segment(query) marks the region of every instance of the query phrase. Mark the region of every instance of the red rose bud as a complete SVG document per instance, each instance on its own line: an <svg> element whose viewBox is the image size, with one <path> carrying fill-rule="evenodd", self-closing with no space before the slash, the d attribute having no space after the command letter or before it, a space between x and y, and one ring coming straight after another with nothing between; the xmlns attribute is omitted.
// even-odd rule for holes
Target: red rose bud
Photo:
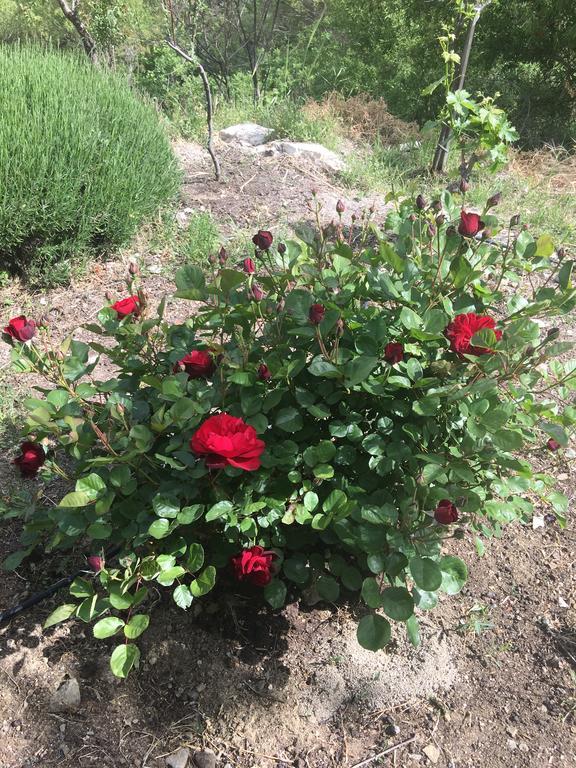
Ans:
<svg viewBox="0 0 576 768"><path fill-rule="evenodd" d="M514 227L519 225L520 223L520 214L516 214L510 218L510 227Z"/></svg>
<svg viewBox="0 0 576 768"><path fill-rule="evenodd" d="M207 467L211 469L221 469L227 466L237 467L246 471L253 471L260 468L260 457L265 448L265 443L257 437L256 430L241 419L223 413L209 417L194 434L190 441L190 448L195 455L204 459Z"/></svg>
<svg viewBox="0 0 576 768"><path fill-rule="evenodd" d="M92 555L87 558L87 561L90 568L96 573L100 572L104 568L105 564L104 558L96 555Z"/></svg>
<svg viewBox="0 0 576 768"><path fill-rule="evenodd" d="M345 205L343 201L339 199L336 204L336 212L340 215L345 212Z"/></svg>
<svg viewBox="0 0 576 768"><path fill-rule="evenodd" d="M338 337L342 337L344 333L345 328L345 324L342 318L339 318L336 323L336 334Z"/></svg>
<svg viewBox="0 0 576 768"><path fill-rule="evenodd" d="M254 284L251 289L248 293L249 298L254 301L259 301L263 299L265 294L259 285Z"/></svg>
<svg viewBox="0 0 576 768"><path fill-rule="evenodd" d="M419 194L416 198L416 206L419 210L423 210L427 207L427 202L423 195Z"/></svg>
<svg viewBox="0 0 576 768"><path fill-rule="evenodd" d="M457 315L453 320L445 329L444 334L449 341L451 350L458 354L481 355L492 353L494 350L483 347L479 347L471 345L471 340L476 333L483 329L488 329L493 330L498 342L502 337L502 331L495 329L495 320L488 316L484 316L473 313Z"/></svg>
<svg viewBox="0 0 576 768"><path fill-rule="evenodd" d="M431 223L430 223L427 228L428 234L430 237L434 237L435 236L437 231L435 225Z"/></svg>
<svg viewBox="0 0 576 768"><path fill-rule="evenodd" d="M277 247L277 250L280 255L282 255L286 252L287 248L285 244L282 242L280 242Z"/></svg>
<svg viewBox="0 0 576 768"><path fill-rule="evenodd" d="M550 451L554 452L558 451L561 447L560 443L554 439L552 438L551 438L547 441L546 446Z"/></svg>
<svg viewBox="0 0 576 768"><path fill-rule="evenodd" d="M459 187L459 191L464 195L469 190L470 186L469 182L464 178L460 179Z"/></svg>
<svg viewBox="0 0 576 768"><path fill-rule="evenodd" d="M272 567L273 561L276 556L275 552L265 551L261 546L254 546L249 549L246 549L237 555L231 558L231 563L235 578L239 581L247 581L256 586L263 587L270 583L272 576Z"/></svg>
<svg viewBox="0 0 576 768"><path fill-rule="evenodd" d="M351 221L354 223L357 219L357 217L355 213L354 212L351 216Z"/></svg>
<svg viewBox="0 0 576 768"><path fill-rule="evenodd" d="M221 265L224 265L228 259L228 255L226 249L222 245L219 251L218 258Z"/></svg>
<svg viewBox="0 0 576 768"><path fill-rule="evenodd" d="M409 215L409 221L413 223L417 221L417 216L413 213Z"/></svg>
<svg viewBox="0 0 576 768"><path fill-rule="evenodd" d="M254 260L248 257L243 260L243 270L248 274L253 274L255 271L255 265Z"/></svg>
<svg viewBox="0 0 576 768"><path fill-rule="evenodd" d="M498 192L493 195L489 197L486 203L486 208L489 209L496 206L500 203L502 198L502 192Z"/></svg>
<svg viewBox="0 0 576 768"><path fill-rule="evenodd" d="M390 365L398 363L402 361L404 356L404 349L403 344L396 342L390 342L385 346L384 353L384 358Z"/></svg>
<svg viewBox="0 0 576 768"><path fill-rule="evenodd" d="M475 213L462 210L460 217L460 222L458 229L459 234L465 237L474 237L484 228L484 224L481 220L479 215Z"/></svg>
<svg viewBox="0 0 576 768"><path fill-rule="evenodd" d="M309 319L312 324L317 325L321 323L324 318L325 314L325 308L322 304L316 303L310 307L309 314Z"/></svg>
<svg viewBox="0 0 576 768"><path fill-rule="evenodd" d="M270 371L267 365L261 364L258 369L258 377L261 381L268 382L271 380L272 376Z"/></svg>
<svg viewBox="0 0 576 768"><path fill-rule="evenodd" d="M137 294L120 300L113 304L111 308L115 310L117 314L117 318L121 320L131 315L138 316L140 313L140 298Z"/></svg>
<svg viewBox="0 0 576 768"><path fill-rule="evenodd" d="M210 264L216 264L218 261L218 257L216 256L217 255L211 254L208 258Z"/></svg>
<svg viewBox="0 0 576 768"><path fill-rule="evenodd" d="M268 231L263 230L259 230L257 234L253 236L252 241L256 247L262 250L267 250L271 247L273 240L273 235Z"/></svg>
<svg viewBox="0 0 576 768"><path fill-rule="evenodd" d="M43 447L39 444L28 441L24 441L20 447L21 455L17 456L12 462L19 467L20 472L23 477L31 478L36 476L39 470L45 462L46 456Z"/></svg>
<svg viewBox="0 0 576 768"><path fill-rule="evenodd" d="M436 221L437 226L441 227L445 222L446 220L446 216L442 213L441 213L436 216L435 222Z"/></svg>
<svg viewBox="0 0 576 768"><path fill-rule="evenodd" d="M135 262L130 262L129 267L129 273L133 276L137 276L140 272L140 270L138 266Z"/></svg>
<svg viewBox="0 0 576 768"><path fill-rule="evenodd" d="M448 525L457 522L459 516L457 508L450 500L445 499L440 501L434 513L435 520L442 525Z"/></svg>
<svg viewBox="0 0 576 768"><path fill-rule="evenodd" d="M8 324L4 329L4 333L10 337L23 343L28 341L34 337L36 333L36 323L32 320L27 319L25 315L20 315L9 320Z"/></svg>
<svg viewBox="0 0 576 768"><path fill-rule="evenodd" d="M205 378L209 378L213 373L215 369L214 359L210 353L204 350L193 350L175 364L173 369L175 373L179 371L186 371L189 377L194 379Z"/></svg>
<svg viewBox="0 0 576 768"><path fill-rule="evenodd" d="M442 209L442 204L440 200L434 200L431 204L431 208L436 212L440 212Z"/></svg>

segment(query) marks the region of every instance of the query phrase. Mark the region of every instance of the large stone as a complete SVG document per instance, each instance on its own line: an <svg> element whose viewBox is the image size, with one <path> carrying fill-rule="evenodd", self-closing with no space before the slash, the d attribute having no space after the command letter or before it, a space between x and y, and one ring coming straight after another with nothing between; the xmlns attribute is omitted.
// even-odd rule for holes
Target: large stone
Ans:
<svg viewBox="0 0 576 768"><path fill-rule="evenodd" d="M50 699L49 706L49 711L54 712L62 712L76 709L80 706L81 700L80 690L78 681L74 678L67 678L62 682L57 690L53 694Z"/></svg>
<svg viewBox="0 0 576 768"><path fill-rule="evenodd" d="M167 768L186 768L189 759L190 753L189 749L185 748L179 748L179 749L166 758L166 764Z"/></svg>
<svg viewBox="0 0 576 768"><path fill-rule="evenodd" d="M194 762L197 768L216 768L216 757L213 751L208 749L197 751L194 755Z"/></svg>
<svg viewBox="0 0 576 768"><path fill-rule="evenodd" d="M268 143L264 146L259 148L263 153L272 155L277 154L286 155L304 159L321 164L335 171L342 170L345 165L343 160L339 155L320 144L308 142L295 142L283 140L279 140Z"/></svg>
<svg viewBox="0 0 576 768"><path fill-rule="evenodd" d="M272 129L253 123L241 123L221 130L219 134L222 140L228 142L236 142L243 145L256 146L264 144L273 134Z"/></svg>

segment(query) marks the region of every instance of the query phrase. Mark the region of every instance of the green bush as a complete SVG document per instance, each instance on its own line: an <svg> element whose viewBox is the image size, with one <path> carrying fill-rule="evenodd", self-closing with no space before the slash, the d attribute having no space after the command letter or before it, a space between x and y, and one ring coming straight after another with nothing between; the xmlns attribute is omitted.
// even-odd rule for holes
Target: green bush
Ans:
<svg viewBox="0 0 576 768"><path fill-rule="evenodd" d="M143 221L155 215L160 207L175 195L179 179L176 163L167 138L152 108L135 97L127 85L117 78L77 58L35 48L0 46L0 251L3 267L35 281L61 281L67 278L72 258L108 251L127 242Z"/></svg>

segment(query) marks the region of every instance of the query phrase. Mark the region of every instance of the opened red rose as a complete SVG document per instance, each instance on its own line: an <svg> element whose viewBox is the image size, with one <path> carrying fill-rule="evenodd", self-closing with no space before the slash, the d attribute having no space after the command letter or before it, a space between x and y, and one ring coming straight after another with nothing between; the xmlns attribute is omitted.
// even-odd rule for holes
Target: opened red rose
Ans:
<svg viewBox="0 0 576 768"><path fill-rule="evenodd" d="M228 414L222 413L208 418L199 428L191 438L190 446L195 455L205 459L206 466L212 469L220 469L229 466L235 467L248 471L257 470L260 466L260 457L265 448L265 443L257 437L256 430L241 419Z"/></svg>
<svg viewBox="0 0 576 768"><path fill-rule="evenodd" d="M254 260L248 257L244 259L243 264L243 270L248 274L253 274L255 271L255 264Z"/></svg>
<svg viewBox="0 0 576 768"><path fill-rule="evenodd" d="M213 357L208 351L202 350L192 350L174 366L174 371L181 369L185 370L190 378L209 378L213 373L215 369L215 363Z"/></svg>
<svg viewBox="0 0 576 768"><path fill-rule="evenodd" d="M434 513L435 520L442 525L446 525L454 523L458 520L459 516L457 508L450 500L446 499L440 501Z"/></svg>
<svg viewBox="0 0 576 768"><path fill-rule="evenodd" d="M13 462L18 467L23 477L35 477L39 470L45 462L46 456L43 447L39 444L28 441L24 441L20 446L21 454L14 459Z"/></svg>
<svg viewBox="0 0 576 768"><path fill-rule="evenodd" d="M465 237L474 237L485 227L484 222L482 222L479 215L475 213L461 210L460 221L458 229L459 234Z"/></svg>
<svg viewBox="0 0 576 768"><path fill-rule="evenodd" d="M32 320L27 319L25 315L20 315L10 320L8 324L4 329L4 333L21 342L25 342L31 339L36 333L36 323Z"/></svg>
<svg viewBox="0 0 576 768"><path fill-rule="evenodd" d="M247 581L256 586L266 586L272 580L272 564L276 554L270 551L265 551L261 546L253 546L232 557L231 562L235 578L239 581Z"/></svg>
<svg viewBox="0 0 576 768"><path fill-rule="evenodd" d="M385 346L384 353L384 358L388 363L393 364L397 363L402 361L404 356L404 348L403 344L396 342L390 342Z"/></svg>
<svg viewBox="0 0 576 768"><path fill-rule="evenodd" d="M134 295L120 300L113 304L111 308L116 311L118 319L120 320L131 315L139 316L140 312L140 301L138 295Z"/></svg>
<svg viewBox="0 0 576 768"><path fill-rule="evenodd" d="M325 308L322 304L316 303L310 307L309 316L310 322L316 325L320 324L324 318L325 312Z"/></svg>
<svg viewBox="0 0 576 768"><path fill-rule="evenodd" d="M268 382L271 380L272 376L270 371L267 365L261 364L258 369L258 378L263 381Z"/></svg>
<svg viewBox="0 0 576 768"><path fill-rule="evenodd" d="M253 236L252 241L255 246L261 250L267 250L271 247L273 240L273 236L271 231L260 230Z"/></svg>
<svg viewBox="0 0 576 768"><path fill-rule="evenodd" d="M484 329L488 329L493 331L498 342L502 337L502 331L496 329L496 324L494 319L488 316L480 315L473 313L464 313L456 316L452 322L448 325L444 332L445 336L450 342L450 348L458 354L481 355L492 353L492 349L484 347L471 345L471 340L475 334Z"/></svg>

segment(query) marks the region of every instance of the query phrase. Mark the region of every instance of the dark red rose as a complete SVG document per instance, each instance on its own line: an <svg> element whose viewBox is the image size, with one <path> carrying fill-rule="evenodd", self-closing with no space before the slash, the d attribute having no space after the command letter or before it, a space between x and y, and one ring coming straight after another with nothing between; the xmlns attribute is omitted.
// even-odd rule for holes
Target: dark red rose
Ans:
<svg viewBox="0 0 576 768"><path fill-rule="evenodd" d="M321 323L324 318L325 312L325 308L322 304L316 303L310 307L309 314L309 319L311 323L317 325Z"/></svg>
<svg viewBox="0 0 576 768"><path fill-rule="evenodd" d="M121 320L128 316L133 315L137 317L140 313L140 300L137 294L123 299L122 299L113 304L111 308L116 311L118 319Z"/></svg>
<svg viewBox="0 0 576 768"><path fill-rule="evenodd" d="M286 245L282 242L280 242L277 247L278 253L281 255L285 254L287 249Z"/></svg>
<svg viewBox="0 0 576 768"><path fill-rule="evenodd" d="M264 297L264 292L258 284L254 283L251 288L248 292L248 296L250 300L257 301L261 301Z"/></svg>
<svg viewBox="0 0 576 768"><path fill-rule="evenodd" d="M253 236L252 241L255 246L261 250L267 250L271 247L273 240L273 236L270 231L259 230L257 234Z"/></svg>
<svg viewBox="0 0 576 768"><path fill-rule="evenodd" d="M445 499L440 501L434 513L435 520L442 525L447 525L456 522L459 518L458 510L454 504L449 500Z"/></svg>
<svg viewBox="0 0 576 768"><path fill-rule="evenodd" d="M209 378L213 373L215 369L215 365L213 357L208 351L202 350L193 350L174 365L174 372L184 369L190 378Z"/></svg>
<svg viewBox="0 0 576 768"><path fill-rule="evenodd" d="M427 207L427 202L423 195L419 194L416 198L416 206L419 210L423 210Z"/></svg>
<svg viewBox="0 0 576 768"><path fill-rule="evenodd" d="M11 319L8 324L4 329L4 333L13 338L21 342L29 341L36 333L36 323L32 320L27 319L25 315L21 315Z"/></svg>
<svg viewBox="0 0 576 768"><path fill-rule="evenodd" d="M105 564L104 558L96 555L92 555L87 558L88 565L96 574L103 569Z"/></svg>
<svg viewBox="0 0 576 768"><path fill-rule="evenodd" d="M248 257L243 260L243 267L244 271L248 274L253 274L255 271L255 265L254 260Z"/></svg>
<svg viewBox="0 0 576 768"><path fill-rule="evenodd" d="M23 477L35 477L45 461L46 456L43 447L39 444L28 441L25 441L20 445L21 455L16 457L13 461L19 468Z"/></svg>
<svg viewBox="0 0 576 768"><path fill-rule="evenodd" d="M554 439L552 438L551 438L547 441L546 446L550 451L554 452L558 451L561 447L560 443Z"/></svg>
<svg viewBox="0 0 576 768"><path fill-rule="evenodd" d="M345 212L345 206L344 202L340 199L339 199L336 204L336 212L340 215Z"/></svg>
<svg viewBox="0 0 576 768"><path fill-rule="evenodd" d="M502 198L502 192L498 192L493 195L489 197L486 203L486 208L488 209L497 206L501 202Z"/></svg>
<svg viewBox="0 0 576 768"><path fill-rule="evenodd" d="M478 315L474 313L458 314L444 331L444 335L449 339L451 350L459 354L482 355L491 353L494 351L485 347L479 347L471 345L471 339L477 332L483 329L489 329L494 331L497 341L502 338L502 331L496 329L494 319L488 316Z"/></svg>
<svg viewBox="0 0 576 768"><path fill-rule="evenodd" d="M403 344L396 342L391 342L386 345L384 351L384 357L386 361L391 364L395 364L402 361L404 356L404 348Z"/></svg>
<svg viewBox="0 0 576 768"><path fill-rule="evenodd" d="M460 217L460 222L458 229L459 234L465 237L475 237L485 226L481 220L479 215L475 213L462 210Z"/></svg>
<svg viewBox="0 0 576 768"><path fill-rule="evenodd" d="M258 369L258 378L263 381L268 382L271 380L272 376L270 371L267 365L261 364Z"/></svg>
<svg viewBox="0 0 576 768"><path fill-rule="evenodd" d="M190 442L190 447L194 454L205 459L206 466L212 469L221 469L228 465L248 471L257 470L260 466L260 457L265 448L265 443L257 437L256 430L241 419L222 413L208 418L193 435Z"/></svg>
<svg viewBox="0 0 576 768"><path fill-rule="evenodd" d="M247 581L253 585L263 587L270 583L272 576L272 564L276 554L270 551L265 551L261 546L253 546L232 557L231 562L235 578L239 581Z"/></svg>

